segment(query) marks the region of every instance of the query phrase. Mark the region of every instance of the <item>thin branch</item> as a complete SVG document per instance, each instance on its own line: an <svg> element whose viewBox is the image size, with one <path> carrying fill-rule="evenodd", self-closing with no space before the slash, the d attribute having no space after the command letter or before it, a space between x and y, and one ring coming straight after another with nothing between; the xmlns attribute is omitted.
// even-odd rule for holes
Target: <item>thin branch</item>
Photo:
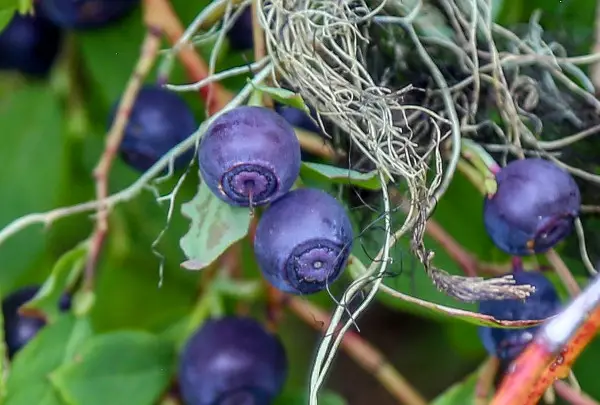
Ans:
<svg viewBox="0 0 600 405"><path fill-rule="evenodd" d="M488 356L483 366L481 367L476 386L475 393L475 405L487 405L489 396L494 383L494 379L499 369L499 359L494 356Z"/></svg>
<svg viewBox="0 0 600 405"><path fill-rule="evenodd" d="M583 350L597 334L600 327L600 277L596 276L581 294L574 298L572 302L557 315L543 324L533 341L510 366L510 371L504 378L500 387L490 405L534 405L548 388L553 384L556 379L568 377L573 364Z"/></svg>
<svg viewBox="0 0 600 405"><path fill-rule="evenodd" d="M221 114L242 104L249 96L256 84L260 83L271 73L273 66L269 64L251 80L225 108L203 122L196 133L179 143L160 159L131 185L105 199L99 200L94 200L71 206L58 208L44 212L29 214L16 219L0 230L0 245L13 235L34 224L42 224L47 227L57 220L66 217L98 209L100 206L109 209L118 204L133 199L145 189L148 183L163 171L168 165L170 161L181 155L194 146L209 125Z"/></svg>
<svg viewBox="0 0 600 405"><path fill-rule="evenodd" d="M599 405L600 403L596 401L590 397L586 394L572 387L564 381L558 379L553 385L555 390L558 395L568 402L573 405Z"/></svg>
<svg viewBox="0 0 600 405"><path fill-rule="evenodd" d="M341 348L357 363L376 378L398 402L407 405L426 405L427 401L406 380L387 360L383 354L355 332L347 330L341 343ZM298 297L292 297L289 301L289 307L296 315L313 328L321 332L330 326L331 317L322 310L306 300Z"/></svg>
<svg viewBox="0 0 600 405"><path fill-rule="evenodd" d="M591 53L596 55L600 54L600 1L596 1L596 10L594 36L594 42L592 48ZM589 67L590 77L596 91L596 92L600 91L600 62L597 61Z"/></svg>
<svg viewBox="0 0 600 405"><path fill-rule="evenodd" d="M142 45L139 59L126 87L125 91L119 103L115 119L107 136L104 151L94 171L94 175L96 182L96 196L99 201L105 200L109 193L109 175L112 163L118 152L130 114L133 105L145 78L155 62L160 45L160 31L152 27L149 27ZM84 289L93 290L95 269L108 229L108 207L100 206L97 213L95 229L91 240L90 251L86 268L84 282Z"/></svg>
<svg viewBox="0 0 600 405"><path fill-rule="evenodd" d="M545 255L564 285L571 296L577 296L581 291L579 285L568 268L564 262L554 249L550 249Z"/></svg>
<svg viewBox="0 0 600 405"><path fill-rule="evenodd" d="M161 28L168 38L171 44L176 44L184 33L184 29L180 21L171 6L167 0L144 0L145 7L149 11L145 17L146 23L150 26L156 26ZM185 68L189 77L196 82L206 79L209 75L209 69L206 63L197 53L192 47L182 47L178 53L178 57ZM234 95L218 83L209 83L206 87L202 87L199 91L202 99L207 105L210 116L225 107L232 99Z"/></svg>

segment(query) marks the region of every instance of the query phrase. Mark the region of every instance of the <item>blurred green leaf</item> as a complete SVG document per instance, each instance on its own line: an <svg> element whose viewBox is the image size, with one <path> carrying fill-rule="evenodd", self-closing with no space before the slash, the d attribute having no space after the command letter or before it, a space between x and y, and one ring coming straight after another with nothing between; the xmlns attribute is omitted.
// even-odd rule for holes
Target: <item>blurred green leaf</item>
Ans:
<svg viewBox="0 0 600 405"><path fill-rule="evenodd" d="M205 268L215 260L231 245L244 237L247 233L251 218L249 208L234 207L227 204L214 195L202 181L197 194L190 202L182 205L182 213L192 220L189 232L181 238L180 243L181 247L188 259L181 266L189 270L199 270Z"/></svg>
<svg viewBox="0 0 600 405"><path fill-rule="evenodd" d="M297 392L289 392L285 393L275 400L274 405L304 405L308 403L308 394L304 391L299 391ZM318 396L318 400L320 405L346 405L347 401L342 397L338 394L332 391L328 390L322 390Z"/></svg>
<svg viewBox="0 0 600 405"><path fill-rule="evenodd" d="M473 404L475 399L477 380L478 382L479 371L476 371L468 376L467 378L460 382L453 385L447 390L433 401L430 405L464 405Z"/></svg>
<svg viewBox="0 0 600 405"><path fill-rule="evenodd" d="M31 12L29 11L33 10L33 4L34 0L18 0L18 2L19 12L23 14L26 13Z"/></svg>
<svg viewBox="0 0 600 405"><path fill-rule="evenodd" d="M1 8L0 11L0 35L4 29L9 23L12 19L15 12L15 8L11 7L7 7L9 8Z"/></svg>
<svg viewBox="0 0 600 405"><path fill-rule="evenodd" d="M0 193L2 197L0 216L0 228L23 215L46 210L54 207L60 194L59 186L64 156L62 130L62 116L59 99L43 85L32 83L3 95L0 101L0 135L2 139L0 150L0 160L2 167L0 174ZM28 228L13 236L0 246L0 262L2 266L0 273L0 287L4 293L18 284L23 284L30 281L31 277L27 270L46 273L49 269L32 268L33 264L40 259L45 243L41 233L42 226Z"/></svg>
<svg viewBox="0 0 600 405"><path fill-rule="evenodd" d="M303 180L325 180L337 184L354 185L354 186L370 190L381 190L381 185L377 171L365 173L358 172L354 170L337 167L324 164L309 162L302 162L300 175Z"/></svg>
<svg viewBox="0 0 600 405"><path fill-rule="evenodd" d="M50 380L69 405L154 405L168 385L174 370L175 353L173 348L168 342L145 332L129 331L122 331L97 336L86 343L77 353L77 360L64 365L50 375Z"/></svg>
<svg viewBox="0 0 600 405"><path fill-rule="evenodd" d="M71 315L63 315L57 322L42 329L40 333L33 339L15 356L7 382L7 395L5 405L64 405L58 393L52 386L47 376L64 363L71 361L79 348L92 334L89 322L86 318L77 318Z"/></svg>
<svg viewBox="0 0 600 405"><path fill-rule="evenodd" d="M23 311L34 310L39 310L44 314L49 323L53 322L60 316L61 312L58 303L66 288L73 283L82 271L88 249L88 245L86 241L64 254L56 263L50 275L41 287L33 299L25 305L21 307Z"/></svg>

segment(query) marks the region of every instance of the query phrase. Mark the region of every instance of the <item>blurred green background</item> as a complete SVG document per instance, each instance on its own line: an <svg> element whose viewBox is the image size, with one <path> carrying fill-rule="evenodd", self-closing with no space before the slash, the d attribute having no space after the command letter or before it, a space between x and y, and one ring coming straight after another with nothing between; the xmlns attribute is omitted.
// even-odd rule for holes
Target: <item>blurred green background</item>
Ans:
<svg viewBox="0 0 600 405"><path fill-rule="evenodd" d="M186 271L179 266L184 259L178 239L186 233L190 223L177 211L157 249L165 258L163 285L158 287L160 262L151 245L165 225L167 206L157 204L151 192L144 192L138 198L115 207L110 218L110 231L97 271L96 302L88 318L63 317L26 352L12 371L21 377L10 379L7 389L21 391L9 405L78 405L113 404L146 405L173 400L165 395L177 361L176 348L182 336L182 327L198 303L204 273ZM29 79L10 71L0 74L0 223L2 227L21 216L94 199L93 169L104 147L108 111L121 94L137 60L144 31L141 8L107 28L69 34L51 77L46 80ZM432 400L474 372L486 357L474 325L427 313L407 304L382 295L360 320L361 336L376 346L425 397ZM58 258L89 236L93 229L93 218L88 212L57 221L48 228L38 225L26 228L0 246L0 293L3 297L21 286L45 282ZM526 23L534 9L543 9L541 22L545 29L575 53L586 53L592 46L596 2L592 0L495 1L499 11L497 19L502 24ZM480 193L459 173L433 216L463 247L485 262L505 262L509 259L496 249L483 230ZM339 353L326 387L337 394L325 398L324 404L392 404L397 402L374 379L343 353ZM286 312L280 330L290 357L291 373L281 404L291 403L303 395L319 335L290 312ZM422 299L473 310L476 306L458 303L436 291L420 267L415 266L408 251L408 241L401 241L394 253L393 271L400 274L385 283ZM596 383L600 352L600 343L596 339L577 362L575 372L584 391L600 401L600 386ZM84 365L61 363L73 345L92 338L87 350L97 350L93 371ZM133 183L140 175L117 158L110 176L110 192L115 193ZM171 0L184 27L189 24L208 1ZM427 238L428 247L435 250L437 266L460 275L460 268L436 242ZM242 65L253 58L251 51L243 54L225 49L218 69ZM354 252L364 260L376 254L382 236L374 233ZM188 177L178 198L179 203L187 201L196 193L197 180L193 174ZM245 268L249 278L259 277L246 241L242 242ZM181 93L201 121L205 109L196 93ZM335 307L331 298L324 292L306 299L328 309ZM180 84L189 82L177 61L169 81ZM585 275L576 255L564 257L578 277ZM244 76L223 82L234 92L246 82ZM252 311L264 313L264 300L253 301ZM177 179L161 184L161 193L169 193ZM467 396L442 403L468 405ZM233 308L234 298L225 299L225 311ZM205 59L210 56L210 46L199 49ZM339 292L349 281L348 277L334 288ZM157 80L155 70L146 81ZM50 381L46 376L57 369ZM133 370L145 369L139 376Z"/></svg>

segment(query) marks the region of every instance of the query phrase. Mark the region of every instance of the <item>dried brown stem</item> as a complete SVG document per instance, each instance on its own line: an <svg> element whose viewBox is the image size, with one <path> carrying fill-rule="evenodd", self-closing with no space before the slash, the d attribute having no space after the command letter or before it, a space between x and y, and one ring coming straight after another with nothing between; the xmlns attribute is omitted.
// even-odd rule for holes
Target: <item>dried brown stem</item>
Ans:
<svg viewBox="0 0 600 405"><path fill-rule="evenodd" d="M160 44L160 31L150 26L143 42L139 59L126 87L125 91L119 103L115 119L107 135L104 151L94 171L94 175L96 182L96 196L99 201L107 199L109 193L108 186L110 169L121 143L131 110L140 89L157 56ZM95 269L108 229L108 207L100 206L97 211L96 225L91 240L89 255L85 273L84 288L88 290L93 290Z"/></svg>
<svg viewBox="0 0 600 405"><path fill-rule="evenodd" d="M399 403L407 405L426 405L427 401L421 396L387 360L383 354L358 334L348 330L345 334L341 344L342 349L355 361L368 372L374 376ZM321 331L325 330L329 325L331 320L330 316L318 307L306 300L298 297L291 297L288 304L290 309L301 319L316 330Z"/></svg>

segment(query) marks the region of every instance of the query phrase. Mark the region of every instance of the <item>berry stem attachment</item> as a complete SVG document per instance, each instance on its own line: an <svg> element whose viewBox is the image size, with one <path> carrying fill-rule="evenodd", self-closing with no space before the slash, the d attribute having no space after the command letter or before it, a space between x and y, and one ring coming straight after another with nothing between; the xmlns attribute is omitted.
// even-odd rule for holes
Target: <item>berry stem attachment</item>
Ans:
<svg viewBox="0 0 600 405"><path fill-rule="evenodd" d="M369 373L375 377L381 384L399 403L407 405L426 405L427 402L421 394L406 381L406 380L388 361L381 352L355 332L347 331L341 343L341 346L353 360ZM319 331L328 328L332 318L323 310L306 300L298 297L291 297L288 304L289 309L310 326Z"/></svg>
<svg viewBox="0 0 600 405"><path fill-rule="evenodd" d="M462 138L461 143L461 152L462 158L470 163L483 178L483 182L484 188L489 195L493 195L496 190L495 175L500 171L500 167L488 152L482 147L471 140L470 139Z"/></svg>
<svg viewBox="0 0 600 405"><path fill-rule="evenodd" d="M108 187L109 175L112 164L124 135L124 130L127 124L131 108L142 85L144 79L148 74L156 59L160 45L160 32L156 29L150 27L147 32L141 48L141 54L120 101L114 123L111 127L107 136L104 151L94 171L94 176L96 180L96 196L98 201L102 201L108 198L109 191ZM91 240L90 251L84 277L84 290L93 291L95 269L108 229L108 207L101 205L98 209L95 229Z"/></svg>

